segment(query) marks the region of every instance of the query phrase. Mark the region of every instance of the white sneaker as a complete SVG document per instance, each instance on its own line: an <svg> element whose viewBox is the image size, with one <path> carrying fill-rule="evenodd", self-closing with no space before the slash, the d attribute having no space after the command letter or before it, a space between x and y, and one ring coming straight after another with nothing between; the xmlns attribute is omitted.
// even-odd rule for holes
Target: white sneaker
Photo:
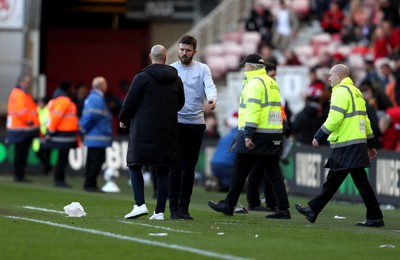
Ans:
<svg viewBox="0 0 400 260"><path fill-rule="evenodd" d="M137 217L148 214L148 212L147 208L145 204L143 204L140 206L134 205L132 211L124 216L125 219L137 218Z"/></svg>
<svg viewBox="0 0 400 260"><path fill-rule="evenodd" d="M148 219L151 220L164 220L164 213L155 213L154 211L153 215Z"/></svg>

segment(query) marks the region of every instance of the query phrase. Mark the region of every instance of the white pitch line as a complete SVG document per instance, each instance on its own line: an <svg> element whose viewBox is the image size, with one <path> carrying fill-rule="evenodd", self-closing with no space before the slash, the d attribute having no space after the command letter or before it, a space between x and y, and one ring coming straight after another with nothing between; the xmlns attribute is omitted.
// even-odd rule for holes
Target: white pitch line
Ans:
<svg viewBox="0 0 400 260"><path fill-rule="evenodd" d="M124 221L121 220L117 222L119 222L127 224L130 224L143 226L155 228L160 229L177 232L184 233L192 233L191 231L179 230L166 227L150 225L151 224L138 223L134 222ZM65 212L44 208L30 206L26 205L28 206L22 206L22 208L40 211L55 213L65 214Z"/></svg>
<svg viewBox="0 0 400 260"><path fill-rule="evenodd" d="M116 238L121 240L125 240L139 243L172 249L188 252L196 254L201 255L222 259L233 260L251 260L248 258L243 258L230 255L222 254L210 251L203 250L174 244L171 244L144 239L122 235L93 229L83 228L52 222L29 218L13 216L6 216L6 218L16 219L38 223L68 229L99 235L107 237Z"/></svg>
<svg viewBox="0 0 400 260"><path fill-rule="evenodd" d="M36 207L30 206L23 206L22 208L28 209L41 211L48 212L63 214L65 214L65 212L61 211L54 210L43 208Z"/></svg>
<svg viewBox="0 0 400 260"><path fill-rule="evenodd" d="M192 231L180 230L167 227L159 226L155 226L150 224L146 224L142 223L132 222L120 220L119 222L127 224L138 225L148 227L161 229L171 231L183 233L193 233Z"/></svg>

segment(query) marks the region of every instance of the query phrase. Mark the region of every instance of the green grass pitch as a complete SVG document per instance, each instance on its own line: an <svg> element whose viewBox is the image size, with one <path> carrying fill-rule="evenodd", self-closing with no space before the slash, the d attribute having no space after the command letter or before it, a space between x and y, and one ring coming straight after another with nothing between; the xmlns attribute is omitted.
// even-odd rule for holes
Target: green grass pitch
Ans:
<svg viewBox="0 0 400 260"><path fill-rule="evenodd" d="M146 203L150 214L134 220L126 220L122 217L132 209L133 195L126 176L122 176L117 182L122 191L116 194L96 193L87 193L82 190L83 177L68 177L67 181L73 185L74 189L61 189L52 187L52 176L34 176L31 184L14 183L11 176L2 174L0 178L0 259L197 259L382 259L400 259L400 210L383 210L386 227L380 228L355 227L354 222L365 220L365 209L363 204L355 204L331 201L320 215L315 224L311 224L293 208L295 203L306 204L307 198L289 196L292 220L271 220L265 218L266 213L254 212L247 214L235 214L232 218L212 211L207 205L208 200L217 201L224 198L225 193L208 192L198 185L194 189L190 210L194 221L170 220L168 206L164 221L152 221L148 220L155 207L155 200L151 198L151 187L146 187ZM80 218L67 217L62 208L72 202L80 202L88 215ZM239 202L247 207L245 194L241 194ZM338 219L333 216L342 216L346 219Z"/></svg>

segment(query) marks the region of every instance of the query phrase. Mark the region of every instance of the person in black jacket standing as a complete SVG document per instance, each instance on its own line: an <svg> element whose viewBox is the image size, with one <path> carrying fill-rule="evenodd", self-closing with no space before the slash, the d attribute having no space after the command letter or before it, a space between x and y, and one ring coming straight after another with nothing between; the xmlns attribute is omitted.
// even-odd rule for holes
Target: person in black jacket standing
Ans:
<svg viewBox="0 0 400 260"><path fill-rule="evenodd" d="M163 220L168 193L169 168L180 166L180 158L178 152L178 128L177 113L183 106L185 102L183 83L179 77L176 69L165 64L166 58L166 49L160 45L153 46L149 55L152 64L147 67L135 75L123 104L119 115L120 127L125 128L129 123L129 141L127 155L127 165L129 168L130 176L136 204L131 212L125 215L126 219L136 218L140 216L148 214L144 196L144 182L142 172L142 166L157 166L157 204L154 213L150 218L152 220Z"/></svg>

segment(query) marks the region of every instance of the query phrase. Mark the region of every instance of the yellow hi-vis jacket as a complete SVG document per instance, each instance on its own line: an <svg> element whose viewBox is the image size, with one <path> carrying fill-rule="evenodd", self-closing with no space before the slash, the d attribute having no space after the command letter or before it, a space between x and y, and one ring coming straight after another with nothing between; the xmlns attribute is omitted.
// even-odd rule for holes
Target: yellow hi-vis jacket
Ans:
<svg viewBox="0 0 400 260"><path fill-rule="evenodd" d="M252 71L246 71L245 74L246 79L241 92L238 115L238 132L235 141L236 145L231 147L231 150L243 153L266 154L281 155L283 132L281 100L278 86L275 80L268 76L264 68ZM246 137L251 138L256 148L251 150L246 149L244 140Z"/></svg>
<svg viewBox="0 0 400 260"><path fill-rule="evenodd" d="M348 76L337 85L333 87L332 92L330 110L327 119L315 136L318 141L321 141L329 135L328 139L332 150L331 155L325 167L327 167L334 171L339 170L347 170L355 168L369 167L370 163L367 151L368 147L372 145L374 137L370 122L366 110L365 101L362 94L359 89L355 87L351 79Z"/></svg>
<svg viewBox="0 0 400 260"><path fill-rule="evenodd" d="M350 145L358 143L367 143L367 139L374 137L369 119L366 110L365 101L360 90L354 86L352 80L348 77L341 81L339 85L333 87L329 114L325 123L323 124L322 129L325 133L329 135L328 142L329 140L332 148L336 148Z"/></svg>

